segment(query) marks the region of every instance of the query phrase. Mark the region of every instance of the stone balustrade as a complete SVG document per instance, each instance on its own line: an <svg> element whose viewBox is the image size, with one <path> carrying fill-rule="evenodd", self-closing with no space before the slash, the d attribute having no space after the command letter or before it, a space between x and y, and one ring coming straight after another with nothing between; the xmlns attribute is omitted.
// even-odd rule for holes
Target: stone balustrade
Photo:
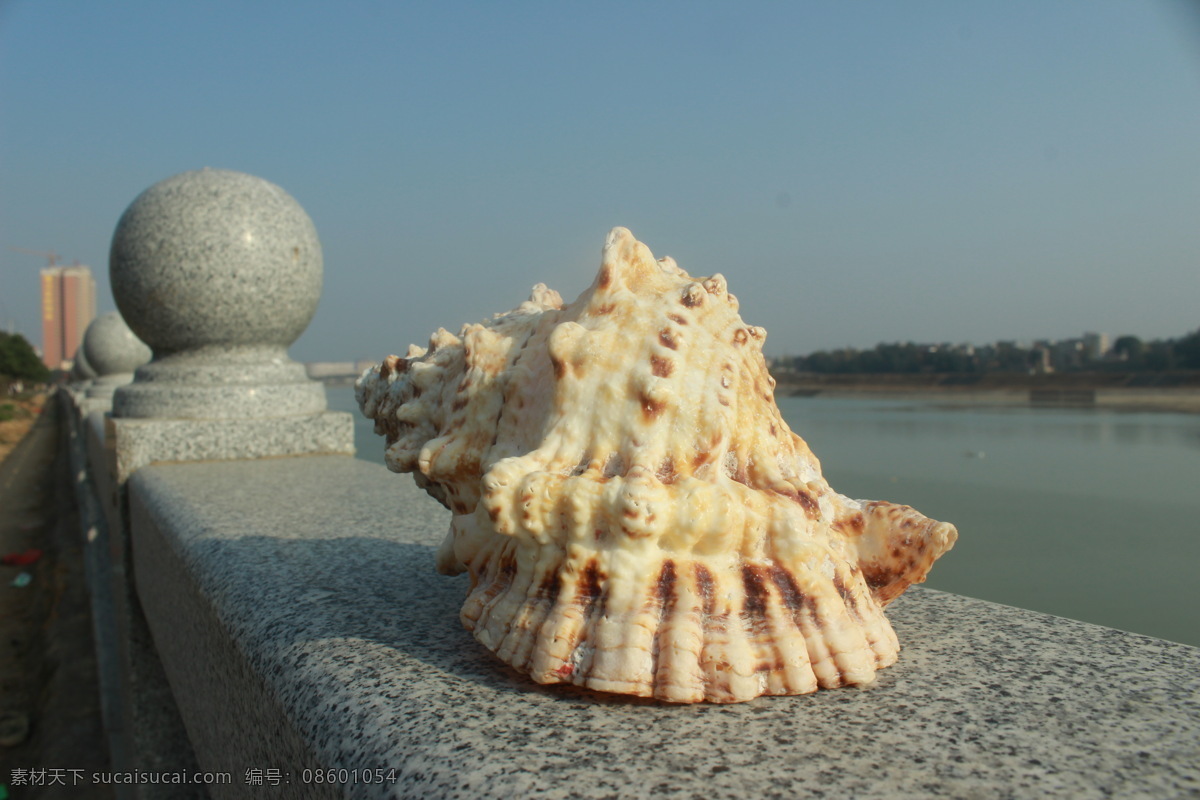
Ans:
<svg viewBox="0 0 1200 800"><path fill-rule="evenodd" d="M132 340L98 332L85 357L103 375L134 374L112 392L111 410L87 406L103 397L102 381L61 394L70 413L110 749L115 770L229 773L229 782L206 786L147 784L118 787L122 797L582 797L1200 797L1200 649L930 590L912 589L888 611L905 649L874 686L726 705L675 706L532 684L491 657L457 622L466 580L436 574L433 554L448 524L447 512L408 481L353 456L351 419L326 410L323 390L285 352L311 319L321 288L321 253L315 230L301 208L277 186L237 173L206 169L169 178L137 198L117 226L110 268L117 303L129 331L154 352L149 363L133 364Z"/></svg>

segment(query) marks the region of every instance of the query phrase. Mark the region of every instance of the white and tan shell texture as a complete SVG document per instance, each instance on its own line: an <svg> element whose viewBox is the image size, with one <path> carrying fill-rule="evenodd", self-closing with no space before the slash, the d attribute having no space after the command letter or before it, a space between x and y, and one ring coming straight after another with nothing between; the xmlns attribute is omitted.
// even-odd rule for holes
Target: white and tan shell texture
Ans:
<svg viewBox="0 0 1200 800"><path fill-rule="evenodd" d="M538 284L528 302L483 324L467 324L457 336L440 328L426 350L415 347L367 371L356 385L359 405L387 440L386 463L395 472L413 472L418 483L454 513L439 555L439 570L470 573L471 587L460 618L479 641L503 660L539 683L566 683L674 702L727 702L869 682L897 658L898 642L882 608L928 571L957 538L955 527L928 519L907 506L849 499L830 489L806 443L780 417L761 348L766 332L744 323L721 275L695 280L668 258L658 260L623 227L608 235L598 277L576 302L566 306L557 293Z"/></svg>

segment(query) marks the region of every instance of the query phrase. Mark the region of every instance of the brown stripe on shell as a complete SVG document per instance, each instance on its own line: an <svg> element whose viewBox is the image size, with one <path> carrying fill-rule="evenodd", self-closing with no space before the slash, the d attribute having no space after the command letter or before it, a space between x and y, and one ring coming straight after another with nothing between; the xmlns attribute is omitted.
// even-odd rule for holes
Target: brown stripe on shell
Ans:
<svg viewBox="0 0 1200 800"><path fill-rule="evenodd" d="M658 335L659 340L662 345L672 350L678 350L678 343L672 331L668 328L662 328Z"/></svg>
<svg viewBox="0 0 1200 800"><path fill-rule="evenodd" d="M556 602L561 592L561 578L559 572L559 568L555 568L547 573L537 591L537 596L543 600L549 605L553 606Z"/></svg>
<svg viewBox="0 0 1200 800"><path fill-rule="evenodd" d="M543 573L540 582L534 587L535 578L531 575L530 585L526 592L526 599L513 618L513 627L505 641L505 646L511 649L509 663L526 672L530 670L533 659L539 646L539 633L546 619L555 612L563 589L563 564L559 562ZM520 641L508 643L510 636L520 636ZM499 656L501 647L496 650Z"/></svg>
<svg viewBox="0 0 1200 800"><path fill-rule="evenodd" d="M517 568L515 555L510 551L506 551L501 557L499 561L498 579L502 579L511 584L512 577L517 573Z"/></svg>
<svg viewBox="0 0 1200 800"><path fill-rule="evenodd" d="M653 354L650 359L652 373L656 376L665 378L670 376L674 367L674 363L670 360Z"/></svg>
<svg viewBox="0 0 1200 800"><path fill-rule="evenodd" d="M874 598L881 606L885 607L898 597L910 583L901 579L904 571L873 564L861 564L864 579Z"/></svg>
<svg viewBox="0 0 1200 800"><path fill-rule="evenodd" d="M809 518L816 519L820 516L820 510L818 502L810 491L796 487L789 484L784 483L771 488L775 494L789 498L801 506Z"/></svg>
<svg viewBox="0 0 1200 800"><path fill-rule="evenodd" d="M599 567L597 559L593 558L588 561L583 571L579 585L577 596L589 610L597 603L601 603L601 612L606 599L604 595L602 582L605 577Z"/></svg>
<svg viewBox="0 0 1200 800"><path fill-rule="evenodd" d="M674 589L677 578L675 563L670 559L665 559L655 586L655 594L662 616L668 614L675 604L676 599Z"/></svg>
<svg viewBox="0 0 1200 800"><path fill-rule="evenodd" d="M704 615L706 619L713 616L715 609L715 592L714 581L711 574L703 564L695 563L694 569L697 591L703 601Z"/></svg>
<svg viewBox="0 0 1200 800"><path fill-rule="evenodd" d="M820 510L818 501L811 492L805 489L797 489L797 500L804 509L806 514L811 518L816 519L820 514Z"/></svg>
<svg viewBox="0 0 1200 800"><path fill-rule="evenodd" d="M674 611L676 604L675 586L678 580L674 561L668 558L664 560L653 588L653 595L648 612L657 615L658 619L651 646L651 661L649 690L646 694L658 694L660 687L660 671L662 667L662 658L668 631L670 630L670 618Z"/></svg>
<svg viewBox="0 0 1200 800"><path fill-rule="evenodd" d="M812 604L811 600L798 586L793 576L786 570L777 564L769 567L769 576L776 587L785 606L790 610L794 617Z"/></svg>
<svg viewBox="0 0 1200 800"><path fill-rule="evenodd" d="M597 559L593 557L587 563L579 581L575 601L582 609L582 621L578 629L578 637L571 644L571 653L588 640L589 632L594 629L596 619L605 615L607 598L603 583L605 576L599 566ZM559 669L559 676L563 678L574 676L571 681L580 685L580 678L590 670L590 665L579 664L584 669L581 676L575 667L569 662Z"/></svg>
<svg viewBox="0 0 1200 800"><path fill-rule="evenodd" d="M754 619L760 621L764 618L768 599L763 567L746 563L742 568L742 576L744 588L744 595L743 610Z"/></svg>
<svg viewBox="0 0 1200 800"><path fill-rule="evenodd" d="M589 633L594 627L596 618L604 615L607 599L603 584L605 577L599 566L597 559L593 557L587 563L576 584L576 590L574 598L556 597L556 603L565 601L582 609L581 618L570 639L562 638L568 646L568 652L573 653L587 640ZM557 678L579 684L581 676L569 659L555 673ZM560 628L558 635L562 636L563 632ZM587 667L581 675L586 676Z"/></svg>
<svg viewBox="0 0 1200 800"><path fill-rule="evenodd" d="M833 586L841 597L843 602L848 609L856 609L857 603L852 591L847 585L840 574L835 574L832 580Z"/></svg>
<svg viewBox="0 0 1200 800"><path fill-rule="evenodd" d="M865 519L861 512L856 511L851 514L835 519L831 527L838 531L851 536L859 536L865 531Z"/></svg>

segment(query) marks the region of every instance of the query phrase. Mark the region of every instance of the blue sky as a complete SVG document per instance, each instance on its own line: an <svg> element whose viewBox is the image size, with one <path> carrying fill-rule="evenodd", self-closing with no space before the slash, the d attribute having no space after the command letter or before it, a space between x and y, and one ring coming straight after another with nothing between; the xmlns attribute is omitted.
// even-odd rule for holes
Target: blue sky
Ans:
<svg viewBox="0 0 1200 800"><path fill-rule="evenodd" d="M325 249L325 289L316 318L291 351L298 360L379 359L429 335L513 307L541 280L571 299L591 283L607 229L624 224L658 255L671 255L693 275L725 274L748 322L767 327L769 356L895 340L973 342L1077 336L1087 330L1173 338L1200 327L1200 23L1190 4L1142 2L670 3L197 3L0 0L0 321L39 343L37 272L45 260L8 249L51 250L94 267L101 311L114 308L107 281L107 249L119 214L144 188L175 173L207 166L246 171L274 181L295 196L313 218Z"/></svg>

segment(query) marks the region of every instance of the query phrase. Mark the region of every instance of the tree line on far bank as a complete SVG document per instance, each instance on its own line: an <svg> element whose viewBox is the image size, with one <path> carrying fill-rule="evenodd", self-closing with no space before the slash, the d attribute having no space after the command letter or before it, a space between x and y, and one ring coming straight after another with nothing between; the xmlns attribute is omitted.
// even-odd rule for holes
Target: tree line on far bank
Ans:
<svg viewBox="0 0 1200 800"><path fill-rule="evenodd" d="M50 372L37 355L33 348L22 335L0 332L0 375L15 380L25 380L39 383L49 381Z"/></svg>
<svg viewBox="0 0 1200 800"><path fill-rule="evenodd" d="M815 352L810 355L780 358L777 363L801 372L836 374L855 373L872 374L903 373L983 373L990 372L1029 373L1043 364L1051 348L1046 346L1021 347L1014 343L1004 342L977 348L907 343L881 343L871 350L845 349ZM1117 338L1107 356L1099 359L1076 359L1071 363L1053 365L1056 371L1086 370L1123 372L1200 369L1200 329L1182 337L1145 342L1136 336L1124 335Z"/></svg>

